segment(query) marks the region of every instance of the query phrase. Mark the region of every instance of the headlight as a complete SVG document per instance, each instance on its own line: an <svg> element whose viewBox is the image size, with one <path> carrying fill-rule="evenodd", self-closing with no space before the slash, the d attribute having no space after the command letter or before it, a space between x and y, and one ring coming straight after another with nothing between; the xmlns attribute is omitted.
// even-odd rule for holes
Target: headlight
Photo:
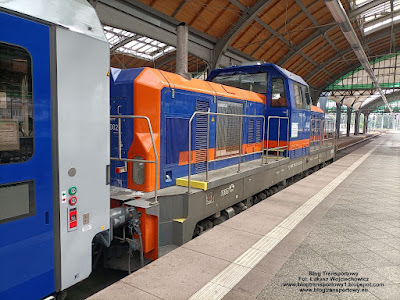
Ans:
<svg viewBox="0 0 400 300"><path fill-rule="evenodd" d="M133 180L135 184L140 185L144 184L144 175L145 163L143 162L133 162ZM139 156L137 156L133 158L143 160L143 158Z"/></svg>

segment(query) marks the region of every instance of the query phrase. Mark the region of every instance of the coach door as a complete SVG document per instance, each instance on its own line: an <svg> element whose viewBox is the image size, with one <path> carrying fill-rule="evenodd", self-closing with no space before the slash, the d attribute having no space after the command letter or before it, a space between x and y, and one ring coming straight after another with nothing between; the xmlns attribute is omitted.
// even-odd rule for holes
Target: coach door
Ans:
<svg viewBox="0 0 400 300"><path fill-rule="evenodd" d="M39 299L54 292L54 249L53 224L52 130L50 100L50 70L49 27L32 21L0 12L0 89L0 267L0 299Z"/></svg>

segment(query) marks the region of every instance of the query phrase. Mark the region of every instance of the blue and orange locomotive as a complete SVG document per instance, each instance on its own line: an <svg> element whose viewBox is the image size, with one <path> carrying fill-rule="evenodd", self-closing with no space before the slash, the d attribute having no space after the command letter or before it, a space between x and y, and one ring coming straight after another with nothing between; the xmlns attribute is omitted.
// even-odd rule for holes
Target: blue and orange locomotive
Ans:
<svg viewBox="0 0 400 300"><path fill-rule="evenodd" d="M195 79L188 80L179 75L151 68L142 68L125 70L111 69L111 115L143 115L149 118L153 127L155 142L160 159L159 180L160 188L176 185L176 179L188 175L188 156L189 120L195 111L244 115L265 116L265 121L258 117L243 119L241 153L246 154L242 159L247 161L259 158L263 139L265 148L285 147L288 140L288 146L282 155L296 158L309 154L311 143L320 137L320 130L312 130L315 126L322 127L322 121L315 124L313 119L324 119L323 111L317 107L312 106L307 83L300 77L274 64L267 63L248 66L236 66L211 71L206 81ZM238 120L214 116L210 116L209 125L208 157L210 170L218 169L237 163L237 159L228 157L238 155L239 149L237 143L240 130ZM122 156L133 159L155 160L148 125L142 120L127 120L121 122L122 142ZM126 172L118 172L125 163L113 161L111 167L111 185L147 192L154 191L155 166L138 162L131 162L127 164ZM199 154L206 146L206 141L200 135L208 116L198 115L192 127L191 149L192 174L204 172L204 161ZM116 158L118 151L118 126L115 119L111 124L111 156ZM282 118L277 131L278 117Z"/></svg>

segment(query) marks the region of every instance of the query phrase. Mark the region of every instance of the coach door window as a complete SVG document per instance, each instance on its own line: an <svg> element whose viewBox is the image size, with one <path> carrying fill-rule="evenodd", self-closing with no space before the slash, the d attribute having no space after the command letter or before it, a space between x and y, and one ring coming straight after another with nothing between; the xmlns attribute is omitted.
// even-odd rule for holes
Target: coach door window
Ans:
<svg viewBox="0 0 400 300"><path fill-rule="evenodd" d="M35 215L35 206L34 185L34 181L28 181L26 182L21 182L10 184L0 184L0 224L5 223L30 216Z"/></svg>
<svg viewBox="0 0 400 300"><path fill-rule="evenodd" d="M284 80L281 78L273 78L272 81L272 90L271 103L271 107L285 107L287 106L286 101L285 89Z"/></svg>
<svg viewBox="0 0 400 300"><path fill-rule="evenodd" d="M34 149L33 138L34 140L33 115L32 74L32 67L31 56L26 50L21 47L0 42L0 165L5 164L18 163L27 161L32 157Z"/></svg>

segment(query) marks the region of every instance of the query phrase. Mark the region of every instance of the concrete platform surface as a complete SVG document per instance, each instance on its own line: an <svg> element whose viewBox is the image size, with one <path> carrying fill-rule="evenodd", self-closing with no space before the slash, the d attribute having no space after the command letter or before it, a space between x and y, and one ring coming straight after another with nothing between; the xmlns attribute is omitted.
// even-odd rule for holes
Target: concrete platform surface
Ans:
<svg viewBox="0 0 400 300"><path fill-rule="evenodd" d="M400 134L387 133L330 165L294 184L225 222L89 298L94 300L107 299L317 299L400 299Z"/></svg>
<svg viewBox="0 0 400 300"><path fill-rule="evenodd" d="M381 134L378 132L370 132L372 133L354 135L354 134L349 135L351 136L340 136L338 140L336 141L337 149L342 149L351 145L358 142L362 142L363 140L368 139L375 136Z"/></svg>

